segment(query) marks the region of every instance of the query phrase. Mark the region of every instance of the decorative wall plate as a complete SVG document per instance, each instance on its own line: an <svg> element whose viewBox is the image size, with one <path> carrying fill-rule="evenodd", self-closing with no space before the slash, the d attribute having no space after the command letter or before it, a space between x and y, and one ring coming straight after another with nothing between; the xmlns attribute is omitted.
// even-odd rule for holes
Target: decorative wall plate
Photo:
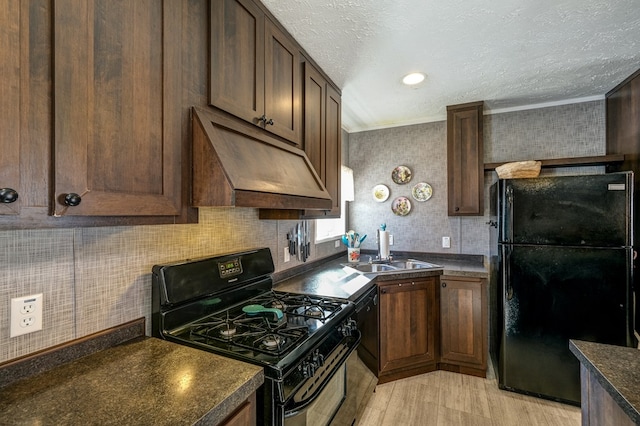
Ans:
<svg viewBox="0 0 640 426"><path fill-rule="evenodd" d="M393 200L392 205L392 210L396 215L401 216L405 216L409 214L411 210L411 202L407 197L401 196Z"/></svg>
<svg viewBox="0 0 640 426"><path fill-rule="evenodd" d="M389 189L386 185L380 184L374 187L372 191L373 198L378 202L383 202L387 200L389 196Z"/></svg>
<svg viewBox="0 0 640 426"><path fill-rule="evenodd" d="M412 174L411 170L405 166L397 166L392 172L392 180L397 184L406 184L411 180Z"/></svg>
<svg viewBox="0 0 640 426"><path fill-rule="evenodd" d="M431 198L433 191L432 187L428 183L420 182L413 186L412 191L412 195L415 200L422 202L426 201Z"/></svg>

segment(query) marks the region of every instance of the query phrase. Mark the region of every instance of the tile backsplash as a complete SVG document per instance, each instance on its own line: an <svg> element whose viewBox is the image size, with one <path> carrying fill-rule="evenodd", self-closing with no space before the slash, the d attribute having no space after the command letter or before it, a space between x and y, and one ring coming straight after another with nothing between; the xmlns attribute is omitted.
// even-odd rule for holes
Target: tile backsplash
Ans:
<svg viewBox="0 0 640 426"><path fill-rule="evenodd" d="M158 264L261 247L270 247L277 271L301 264L293 258L285 265L283 249L286 245L286 231L296 222L258 220L258 210L243 208L202 208L198 224L6 231L0 232L0 327L0 363L141 317L147 317L147 333L150 333L151 287L151 267ZM44 293L43 330L14 338L9 337L10 298L37 293ZM313 246L310 261L331 255L344 248L335 249L333 241Z"/></svg>

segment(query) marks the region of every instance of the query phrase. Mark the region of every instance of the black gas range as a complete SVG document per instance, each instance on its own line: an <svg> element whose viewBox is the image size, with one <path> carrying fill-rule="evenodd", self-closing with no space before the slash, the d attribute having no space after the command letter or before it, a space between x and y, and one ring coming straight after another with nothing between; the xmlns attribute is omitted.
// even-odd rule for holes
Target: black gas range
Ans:
<svg viewBox="0 0 640 426"><path fill-rule="evenodd" d="M287 425L310 424L328 424L339 408L346 395L346 383L345 360L359 344L360 334L354 321L355 305L347 300L274 291L271 275L274 271L272 256L268 247L254 250L170 264L154 266L152 282L152 335L264 367L265 383L258 393L258 412L259 424Z"/></svg>

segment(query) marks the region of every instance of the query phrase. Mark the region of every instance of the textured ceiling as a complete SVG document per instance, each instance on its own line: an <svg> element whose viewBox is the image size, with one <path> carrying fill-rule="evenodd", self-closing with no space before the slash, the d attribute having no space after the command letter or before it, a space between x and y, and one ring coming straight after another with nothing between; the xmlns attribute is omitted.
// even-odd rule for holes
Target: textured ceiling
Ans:
<svg viewBox="0 0 640 426"><path fill-rule="evenodd" d="M484 100L489 111L523 108L530 105L561 103L578 99L599 98L640 67L640 0L326 0L262 0L265 5L343 91L343 127L351 132L445 119L447 105ZM403 87L400 79L413 70L427 73L427 79L416 88Z"/></svg>

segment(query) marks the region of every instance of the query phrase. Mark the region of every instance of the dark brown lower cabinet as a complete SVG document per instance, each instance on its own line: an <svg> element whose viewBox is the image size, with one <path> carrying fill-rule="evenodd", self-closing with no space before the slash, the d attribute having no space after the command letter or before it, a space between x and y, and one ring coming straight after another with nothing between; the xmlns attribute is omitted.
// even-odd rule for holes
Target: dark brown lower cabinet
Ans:
<svg viewBox="0 0 640 426"><path fill-rule="evenodd" d="M247 426L256 425L256 394L254 393L245 401L231 414L220 424L223 426Z"/></svg>
<svg viewBox="0 0 640 426"><path fill-rule="evenodd" d="M601 425L630 426L636 424L624 411L602 385L598 382L598 378L583 365L580 366L581 388L581 399L582 425Z"/></svg>
<svg viewBox="0 0 640 426"><path fill-rule="evenodd" d="M440 369L485 377L487 365L487 302L486 279L443 275L441 279L440 292Z"/></svg>
<svg viewBox="0 0 640 426"><path fill-rule="evenodd" d="M418 278L420 279L397 280L378 283L379 293L379 316L380 350L378 379L382 383L431 371L437 369L439 321L438 277Z"/></svg>

